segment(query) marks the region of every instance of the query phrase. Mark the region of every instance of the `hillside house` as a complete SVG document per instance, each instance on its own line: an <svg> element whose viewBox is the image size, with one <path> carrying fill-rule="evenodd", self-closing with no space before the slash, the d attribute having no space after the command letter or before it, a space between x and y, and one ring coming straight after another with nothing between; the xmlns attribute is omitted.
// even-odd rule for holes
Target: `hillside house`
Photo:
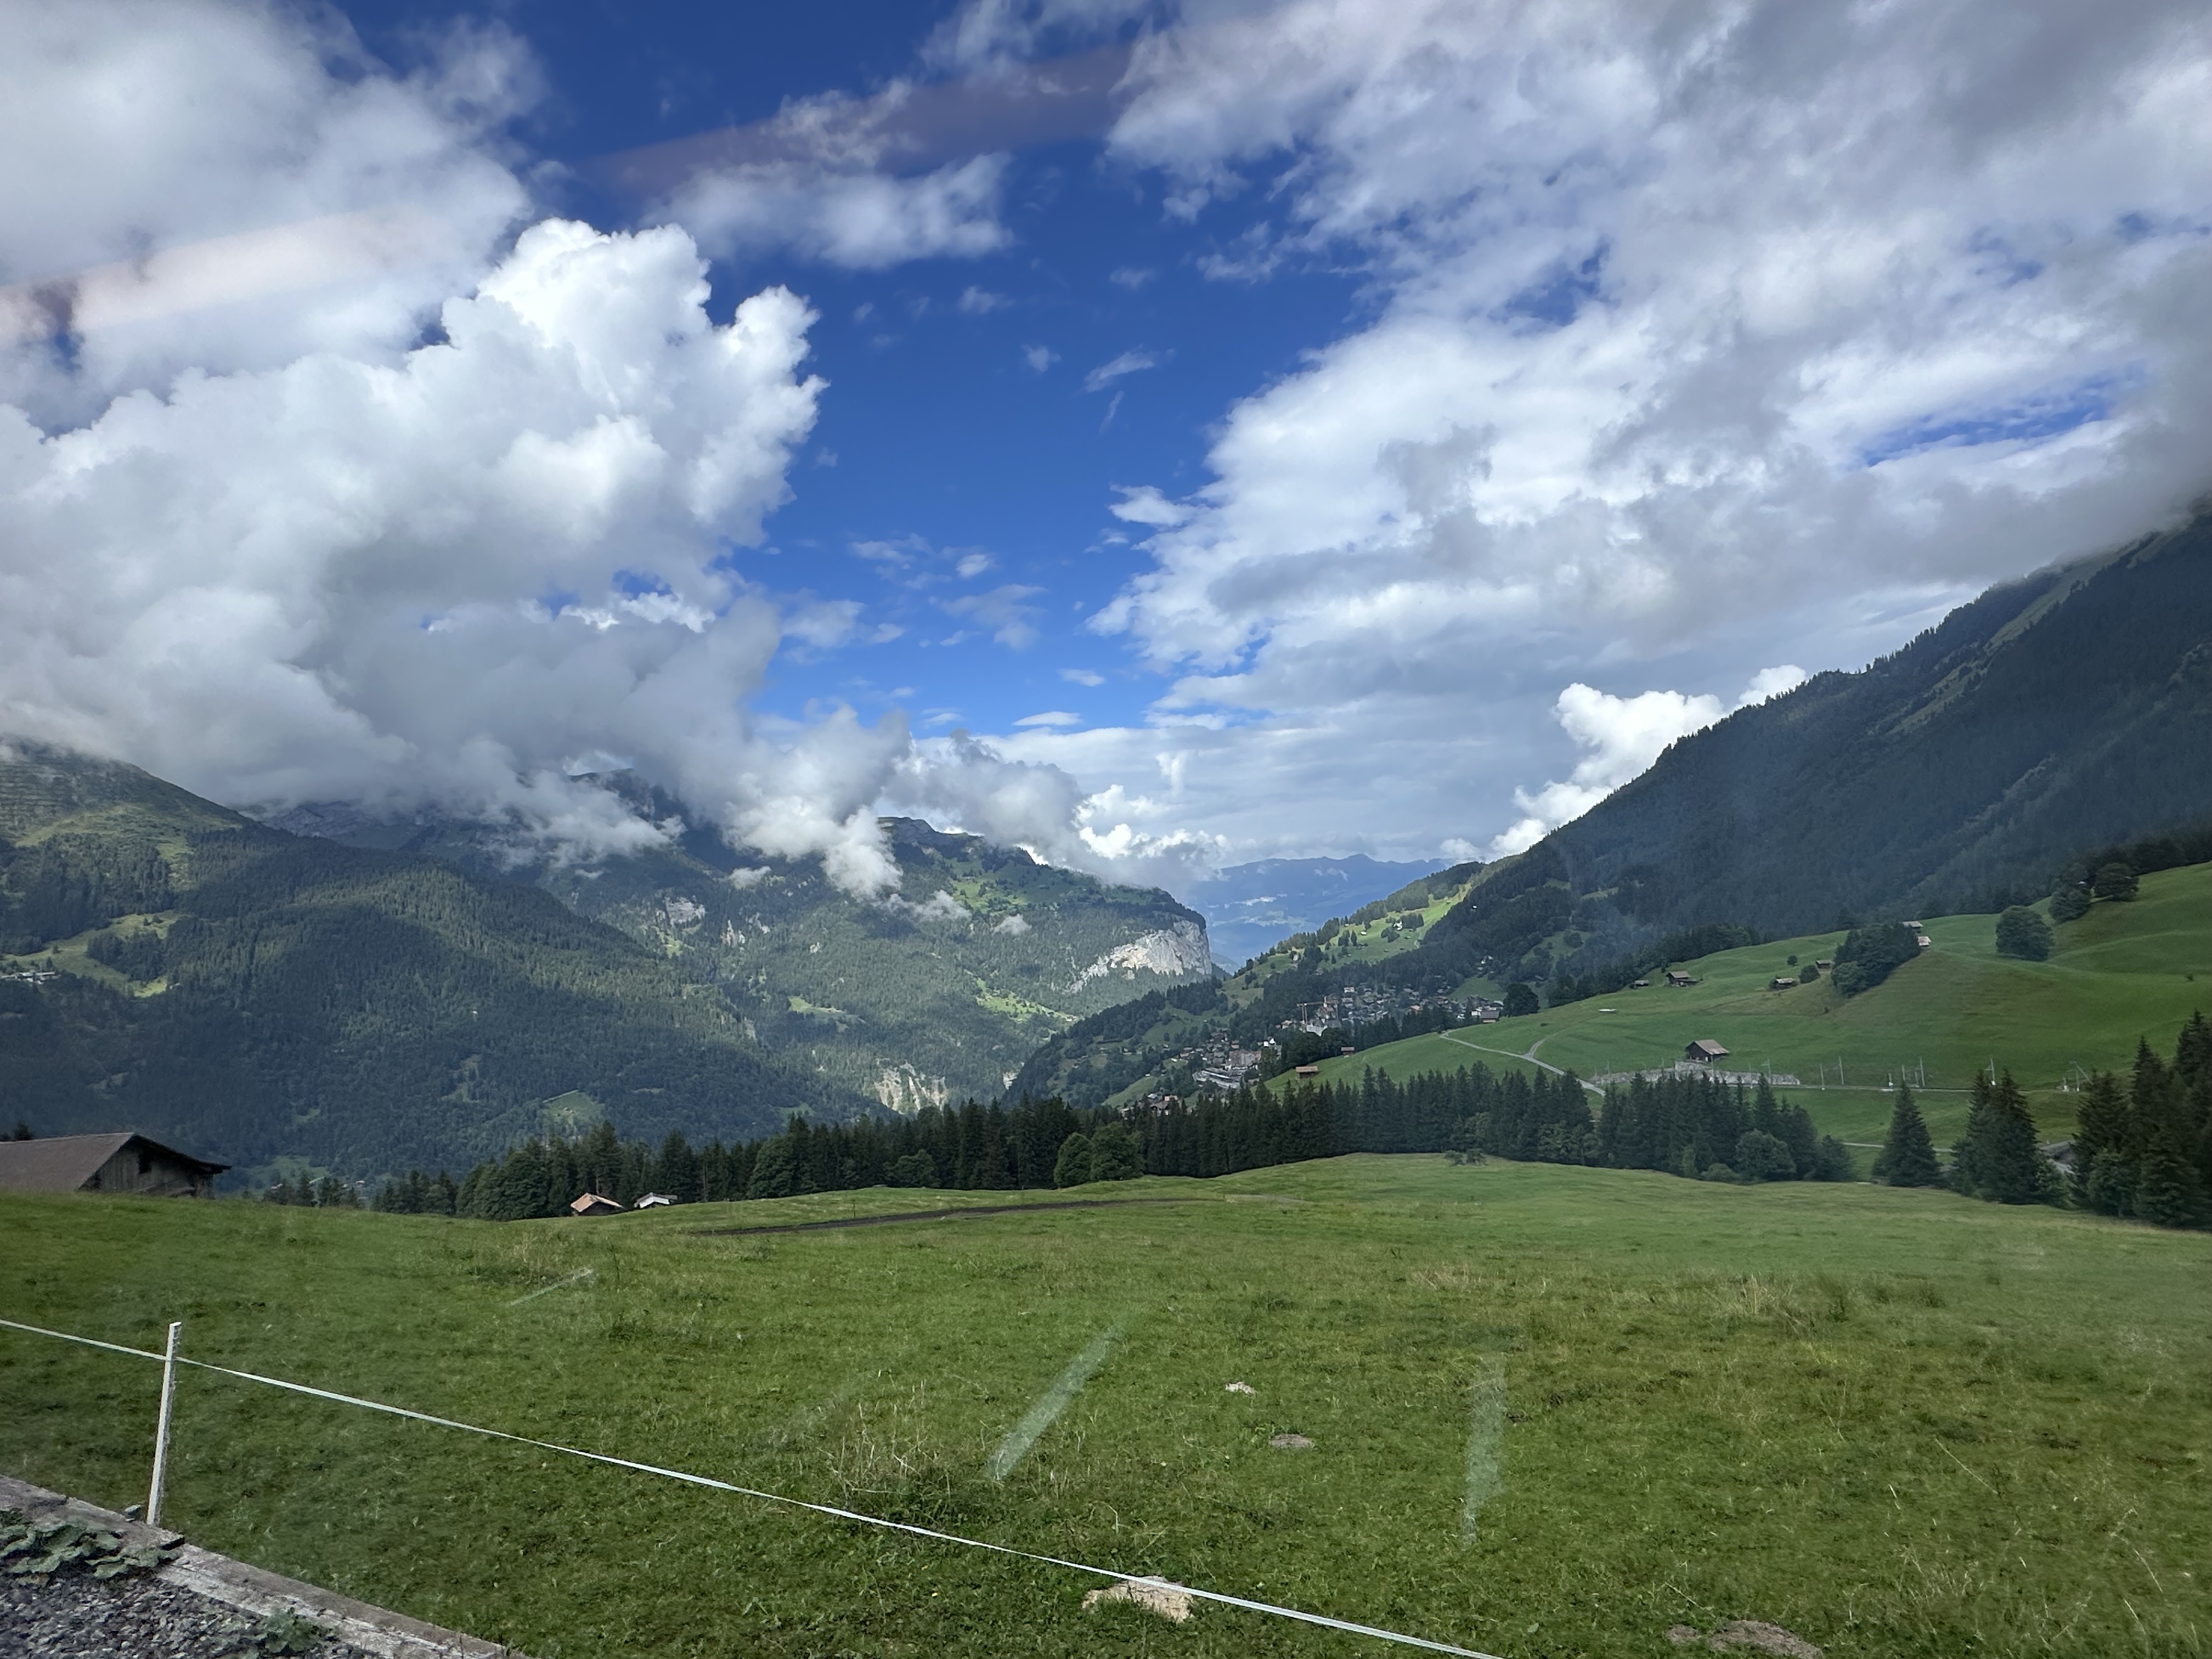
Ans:
<svg viewBox="0 0 2212 1659"><path fill-rule="evenodd" d="M1630 988L1637 989L1650 988L1651 984L1650 981L1647 979L1638 979L1632 981Z"/></svg>
<svg viewBox="0 0 2212 1659"><path fill-rule="evenodd" d="M1300 1078L1315 1078L1318 1076L1318 1065L1307 1064L1296 1067L1296 1075Z"/></svg>
<svg viewBox="0 0 2212 1659"><path fill-rule="evenodd" d="M1668 986L1675 988L1687 988L1698 983L1698 980L1684 972L1674 970L1668 970L1665 975L1666 982Z"/></svg>
<svg viewBox="0 0 2212 1659"><path fill-rule="evenodd" d="M674 1195L658 1192L648 1192L639 1198L633 1207L637 1210L672 1206L679 1201Z"/></svg>
<svg viewBox="0 0 2212 1659"><path fill-rule="evenodd" d="M586 1193L574 1200L569 1206L571 1213L577 1216L597 1216L621 1212L625 1207L613 1200L595 1194Z"/></svg>
<svg viewBox="0 0 2212 1659"><path fill-rule="evenodd" d="M1778 976L1770 981L1770 989L1778 991L1797 987L1800 982L1798 978L1792 976Z"/></svg>
<svg viewBox="0 0 2212 1659"><path fill-rule="evenodd" d="M1730 1052L1716 1041L1710 1039L1697 1039L1686 1045L1684 1058L1693 1064L1710 1065L1727 1057Z"/></svg>
<svg viewBox="0 0 2212 1659"><path fill-rule="evenodd" d="M0 1141L0 1190L33 1192L96 1192L146 1196L205 1198L211 1195L214 1178L231 1166L196 1158L131 1131Z"/></svg>

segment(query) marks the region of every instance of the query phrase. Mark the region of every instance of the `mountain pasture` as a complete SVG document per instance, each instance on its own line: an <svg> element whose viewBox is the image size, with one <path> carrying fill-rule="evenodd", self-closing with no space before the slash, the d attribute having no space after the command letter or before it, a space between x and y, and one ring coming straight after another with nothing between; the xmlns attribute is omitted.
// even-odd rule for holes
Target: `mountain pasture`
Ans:
<svg viewBox="0 0 2212 1659"><path fill-rule="evenodd" d="M1768 1619L1834 1656L2206 1652L2212 1340L2201 1315L2212 1238L1928 1193L1798 1182L1738 1188L1629 1171L1348 1156L1206 1182L1151 1179L1047 1195L1012 1213L777 1233L727 1231L1006 1201L1018 1195L883 1191L511 1225L238 1204L0 1197L4 1316L143 1347L180 1316L186 1352L210 1361L960 1534L1511 1656L1668 1655L1668 1626ZM1206 1604L1178 1627L1126 1603L1083 1609L1101 1580L187 1371L168 1514L209 1546L552 1659L599 1653L824 1655L1382 1653L1380 1644ZM145 1362L0 1331L0 1468L118 1507L143 1497L157 1373ZM1079 1209L1041 1207L1061 1196L1181 1200Z"/></svg>
<svg viewBox="0 0 2212 1659"><path fill-rule="evenodd" d="M1417 1038L1322 1062L1322 1080L1353 1080L1368 1065L1399 1078L1515 1054L1591 1077L1672 1065L1695 1038L1715 1038L1730 1051L1727 1067L1796 1074L1802 1085L1791 1096L1808 1109L1820 1130L1853 1142L1878 1141L1889 1115L1886 1091L1899 1076L1911 1082L1939 1140L1962 1129L1973 1072L1994 1063L2021 1081L2047 1138L2069 1133L2074 1116L2073 1067L2125 1072L2142 1039L2164 1055L2192 1012L2212 1009L2212 864L2146 875L2135 901L2098 904L2080 920L2057 927L2053 956L2039 963L1998 956L1994 915L1926 918L1930 945L1880 986L1845 999L1827 978L1778 992L1771 981L1797 975L1804 963L1834 956L1842 932L1773 941L1674 964L1698 983L1626 989L1480 1028Z"/></svg>

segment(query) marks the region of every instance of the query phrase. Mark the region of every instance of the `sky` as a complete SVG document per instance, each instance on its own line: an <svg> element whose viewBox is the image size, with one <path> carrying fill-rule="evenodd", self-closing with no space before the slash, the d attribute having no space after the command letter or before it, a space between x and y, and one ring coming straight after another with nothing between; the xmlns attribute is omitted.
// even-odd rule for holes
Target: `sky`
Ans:
<svg viewBox="0 0 2212 1659"><path fill-rule="evenodd" d="M118 757L251 810L331 799L482 817L583 860L665 837L594 780L632 768L743 847L814 858L859 893L895 884L876 814L908 811L1109 877L1189 890L1214 867L1274 856L1491 857L1527 846L1729 711L1893 650L1988 584L2113 545L2183 514L2212 481L2212 20L2197 4L1966 0L1859 4L1001 0L768 9L558 0L307 6L243 0L0 1L0 729Z"/></svg>

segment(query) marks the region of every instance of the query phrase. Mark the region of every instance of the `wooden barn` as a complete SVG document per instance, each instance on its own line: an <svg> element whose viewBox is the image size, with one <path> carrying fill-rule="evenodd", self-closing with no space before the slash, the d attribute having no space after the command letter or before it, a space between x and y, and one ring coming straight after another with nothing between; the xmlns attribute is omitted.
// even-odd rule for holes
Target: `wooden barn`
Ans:
<svg viewBox="0 0 2212 1659"><path fill-rule="evenodd" d="M214 1178L231 1166L198 1158L131 1131L0 1141L0 1190L30 1192L94 1192L147 1196L206 1198L211 1195Z"/></svg>

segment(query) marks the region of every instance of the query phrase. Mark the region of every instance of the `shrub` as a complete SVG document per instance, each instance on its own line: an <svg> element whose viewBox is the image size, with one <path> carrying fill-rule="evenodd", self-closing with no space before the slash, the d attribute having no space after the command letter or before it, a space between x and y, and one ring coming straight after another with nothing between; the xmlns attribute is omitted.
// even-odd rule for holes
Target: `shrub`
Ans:
<svg viewBox="0 0 2212 1659"><path fill-rule="evenodd" d="M2051 896L2050 908L2051 919L2056 922L2065 923L2077 920L2090 909L2092 902L2089 893L2080 884L2069 882L2060 884Z"/></svg>
<svg viewBox="0 0 2212 1659"><path fill-rule="evenodd" d="M1735 1169L1744 1181L1752 1182L1793 1178L1796 1173L1796 1165L1789 1148L1779 1138L1753 1128L1739 1136L1735 1151Z"/></svg>
<svg viewBox="0 0 2212 1659"><path fill-rule="evenodd" d="M2026 906L2014 905L2000 915L1996 929L1996 948L2000 955L2027 961L2044 961L2050 956L2052 945L2052 928L2036 911Z"/></svg>
<svg viewBox="0 0 2212 1659"><path fill-rule="evenodd" d="M1079 1132L1071 1133L1060 1146L1054 1166L1054 1183L1056 1188L1065 1188L1088 1183L1092 1178L1092 1153L1090 1139Z"/></svg>
<svg viewBox="0 0 2212 1659"><path fill-rule="evenodd" d="M2105 865L2096 872L2092 885L2092 891L2097 899L2110 901L2131 901L2136 896L2140 883L2136 872L2126 863L2113 861Z"/></svg>

